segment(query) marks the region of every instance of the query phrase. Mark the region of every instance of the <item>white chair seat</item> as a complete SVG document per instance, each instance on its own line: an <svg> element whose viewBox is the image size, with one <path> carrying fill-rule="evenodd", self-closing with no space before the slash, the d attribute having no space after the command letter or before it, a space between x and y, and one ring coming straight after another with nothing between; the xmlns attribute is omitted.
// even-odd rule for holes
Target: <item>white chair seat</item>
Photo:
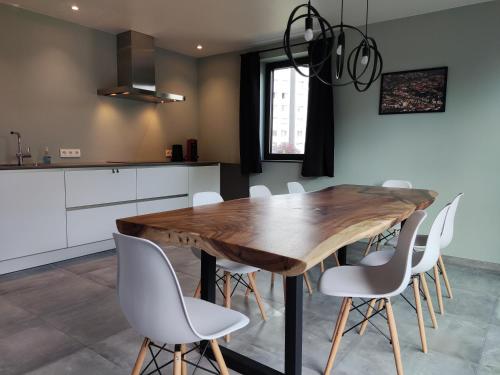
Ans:
<svg viewBox="0 0 500 375"><path fill-rule="evenodd" d="M414 247L425 247L425 246L427 242L428 235L417 235ZM387 241L386 245L393 247L396 247L398 239L398 236L395 236L388 241Z"/></svg>
<svg viewBox="0 0 500 375"><path fill-rule="evenodd" d="M386 264L392 258L396 251L391 249L392 250L385 250L373 252L368 255L362 259L359 263L359 265L366 266L380 266ZM421 260L424 253L422 251L418 251L413 253L412 260L412 267L415 267Z"/></svg>
<svg viewBox="0 0 500 375"><path fill-rule="evenodd" d="M188 314L194 329L201 335L203 339L209 340L218 338L224 336L244 327L249 323L248 317L236 311L228 309L200 299L189 297L184 297L185 304ZM211 318L213 317L217 317L217 319Z"/></svg>
<svg viewBox="0 0 500 375"><path fill-rule="evenodd" d="M393 279L387 277L387 269L384 267L347 266L345 267L337 267L326 270L321 277L318 286L320 292L324 294L341 297L364 298L388 298L393 296L395 291Z"/></svg>
<svg viewBox="0 0 500 375"><path fill-rule="evenodd" d="M224 271L230 272L234 274L247 274L259 271L260 269L252 266L246 265L232 261L228 259L217 259L216 262L217 266Z"/></svg>

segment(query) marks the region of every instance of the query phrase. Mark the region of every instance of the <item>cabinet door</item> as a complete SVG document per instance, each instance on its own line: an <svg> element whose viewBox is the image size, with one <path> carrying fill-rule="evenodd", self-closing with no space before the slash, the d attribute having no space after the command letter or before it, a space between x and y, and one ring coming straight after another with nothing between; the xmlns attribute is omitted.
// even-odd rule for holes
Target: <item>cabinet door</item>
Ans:
<svg viewBox="0 0 500 375"><path fill-rule="evenodd" d="M220 165L214 165L212 166L195 166L189 167L189 205L192 206L192 198L194 194L198 192L211 191L220 193Z"/></svg>
<svg viewBox="0 0 500 375"><path fill-rule="evenodd" d="M136 203L122 204L71 210L67 212L67 220L68 242L69 247L95 242L111 239L114 232L117 232L116 219L135 216L137 211Z"/></svg>
<svg viewBox="0 0 500 375"><path fill-rule="evenodd" d="M186 196L184 197L170 198L139 202L137 203L138 209L138 215L142 215L154 213L174 210L188 207L188 197Z"/></svg>
<svg viewBox="0 0 500 375"><path fill-rule="evenodd" d="M174 195L179 195L188 194L188 168L184 166L163 166L159 167L153 167L137 168L137 198L142 199L173 196Z"/></svg>
<svg viewBox="0 0 500 375"><path fill-rule="evenodd" d="M102 169L96 169L74 170L65 172L66 188L66 207L77 207L109 203L131 201L136 199L136 169L130 168L104 168Z"/></svg>
<svg viewBox="0 0 500 375"><path fill-rule="evenodd" d="M0 171L0 260L11 259L66 247L66 215L64 193L64 172L60 170L36 170L34 171Z"/></svg>

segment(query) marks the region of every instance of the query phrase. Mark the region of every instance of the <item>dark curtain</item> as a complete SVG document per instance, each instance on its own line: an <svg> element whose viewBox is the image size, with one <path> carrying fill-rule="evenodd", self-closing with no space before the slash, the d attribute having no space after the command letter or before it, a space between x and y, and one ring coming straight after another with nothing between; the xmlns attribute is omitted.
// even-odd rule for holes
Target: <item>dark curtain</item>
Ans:
<svg viewBox="0 0 500 375"><path fill-rule="evenodd" d="M302 176L306 177L327 176L334 177L334 123L333 100L333 87L325 84L316 78L310 78L309 83L308 106L307 122L304 157L302 168ZM323 66L320 75L325 81L332 82L332 62L330 58ZM309 54L313 63L321 61L322 48L318 45L316 49L310 43L309 50Z"/></svg>
<svg viewBox="0 0 500 375"><path fill-rule="evenodd" d="M240 93L240 156L241 170L243 174L258 173L262 172L261 162L260 141L260 58L258 53L248 53L241 56Z"/></svg>

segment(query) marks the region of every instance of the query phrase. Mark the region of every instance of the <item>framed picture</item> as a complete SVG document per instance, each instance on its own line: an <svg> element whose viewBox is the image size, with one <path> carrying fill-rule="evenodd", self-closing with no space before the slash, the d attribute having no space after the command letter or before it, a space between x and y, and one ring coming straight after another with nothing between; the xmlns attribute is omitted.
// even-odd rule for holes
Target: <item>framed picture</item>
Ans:
<svg viewBox="0 0 500 375"><path fill-rule="evenodd" d="M441 112L445 112L447 80L448 67L440 67L436 68L405 71L388 73L384 73L381 78L379 111L379 115L390 114L419 113Z"/></svg>

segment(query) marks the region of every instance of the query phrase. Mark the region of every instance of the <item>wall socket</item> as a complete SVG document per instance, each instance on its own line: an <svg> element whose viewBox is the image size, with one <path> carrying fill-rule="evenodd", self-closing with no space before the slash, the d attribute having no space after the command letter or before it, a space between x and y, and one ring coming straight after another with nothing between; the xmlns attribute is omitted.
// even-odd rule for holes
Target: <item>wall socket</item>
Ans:
<svg viewBox="0 0 500 375"><path fill-rule="evenodd" d="M172 149L165 149L165 157L167 158L171 158L172 156Z"/></svg>
<svg viewBox="0 0 500 375"><path fill-rule="evenodd" d="M60 157L63 158L80 158L81 156L81 150L79 149L69 149L61 148L60 151Z"/></svg>

